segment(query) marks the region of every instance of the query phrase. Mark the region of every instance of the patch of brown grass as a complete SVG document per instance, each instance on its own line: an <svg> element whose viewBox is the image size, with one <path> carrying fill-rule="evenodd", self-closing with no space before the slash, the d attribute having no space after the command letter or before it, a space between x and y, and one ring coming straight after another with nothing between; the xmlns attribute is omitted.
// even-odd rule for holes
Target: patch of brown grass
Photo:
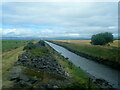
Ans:
<svg viewBox="0 0 120 90"><path fill-rule="evenodd" d="M113 41L114 42L109 44L111 45L109 46L120 47L120 40L117 40Z"/></svg>
<svg viewBox="0 0 120 90"><path fill-rule="evenodd" d="M90 44L91 40L53 40L51 41L56 41L65 42L72 43L78 45L92 45ZM110 43L110 46L116 47L120 47L120 40L114 40L113 43ZM98 44L97 46L99 46ZM103 47L104 47L104 46L103 45Z"/></svg>

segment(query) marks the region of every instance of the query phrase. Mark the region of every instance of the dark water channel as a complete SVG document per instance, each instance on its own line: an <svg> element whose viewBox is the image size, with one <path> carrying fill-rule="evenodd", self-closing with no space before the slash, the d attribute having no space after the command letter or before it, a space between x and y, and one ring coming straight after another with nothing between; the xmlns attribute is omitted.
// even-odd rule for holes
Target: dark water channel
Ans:
<svg viewBox="0 0 120 90"><path fill-rule="evenodd" d="M85 58L77 55L78 54L72 53L72 52L68 50L63 47L60 46L47 41L45 41L46 43L50 45L53 49L60 53L61 53L61 55L67 58L70 58L67 60L69 60L75 64L76 66L80 66L81 68L82 69L93 76L97 78L106 80L111 86L112 84L112 87L117 88L118 88L118 79L119 81L118 77L118 73L120 73L120 71L116 70L104 65L91 60Z"/></svg>

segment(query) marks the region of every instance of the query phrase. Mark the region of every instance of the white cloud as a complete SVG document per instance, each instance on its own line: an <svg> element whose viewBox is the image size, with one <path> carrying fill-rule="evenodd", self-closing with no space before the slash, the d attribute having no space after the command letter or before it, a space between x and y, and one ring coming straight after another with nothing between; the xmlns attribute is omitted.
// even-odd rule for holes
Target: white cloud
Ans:
<svg viewBox="0 0 120 90"><path fill-rule="evenodd" d="M47 29L45 30L41 30L42 33L54 33L54 31L52 30Z"/></svg>
<svg viewBox="0 0 120 90"><path fill-rule="evenodd" d="M1 33L2 31L2 36L5 37L17 37L15 36L20 37L26 37L31 36L35 33L34 32L33 30L29 30L17 29L0 29Z"/></svg>
<svg viewBox="0 0 120 90"><path fill-rule="evenodd" d="M81 35L77 33L68 33L70 34L66 34L63 36L75 37L79 37Z"/></svg>
<svg viewBox="0 0 120 90"><path fill-rule="evenodd" d="M29 3L26 2L22 3L3 3L3 26L5 26L9 27L4 31L3 36L11 36L34 37L58 37L62 36L75 37L81 37L83 36L90 37L90 35L101 32L110 32L115 33L117 32L117 28L118 3L113 3L108 2L104 3L92 2L72 3L68 2L64 3L65 2L58 3L54 2L52 3L46 2L33 3L35 2ZM11 27L16 29L9 29Z"/></svg>
<svg viewBox="0 0 120 90"><path fill-rule="evenodd" d="M3 2L119 2L119 0L18 0L20 1L16 0L3 0Z"/></svg>
<svg viewBox="0 0 120 90"><path fill-rule="evenodd" d="M16 31L16 29L2 29L4 30L1 29L3 34L13 33L11 32L15 33Z"/></svg>
<svg viewBox="0 0 120 90"><path fill-rule="evenodd" d="M117 27L115 26L109 26L108 29L117 29Z"/></svg>

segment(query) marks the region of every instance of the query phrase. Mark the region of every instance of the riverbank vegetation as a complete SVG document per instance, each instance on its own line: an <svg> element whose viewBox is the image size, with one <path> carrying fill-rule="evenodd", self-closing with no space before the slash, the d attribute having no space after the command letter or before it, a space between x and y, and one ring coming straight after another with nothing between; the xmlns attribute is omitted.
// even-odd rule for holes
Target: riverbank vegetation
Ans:
<svg viewBox="0 0 120 90"><path fill-rule="evenodd" d="M111 67L119 69L120 62L118 58L119 58L119 56L118 52L120 51L120 47L118 47L118 41L114 41L113 43L110 43L110 46L104 45L106 46L96 45L91 45L90 42L92 41L88 40L51 40L53 41L50 41L54 43L62 46L79 55L85 57L96 61L110 66Z"/></svg>
<svg viewBox="0 0 120 90"><path fill-rule="evenodd" d="M58 53L51 48L48 44L43 43L43 41L41 42L34 43L30 42L33 44L28 43L25 47L22 46L13 50L5 52L2 56L3 56L3 88L14 88L19 87L23 89L26 88L88 88L90 85L90 88L97 88L99 87L95 84L91 82L89 86L88 83L88 75L78 67L73 64L63 57ZM28 49L29 45L34 46L34 48L29 48Z"/></svg>

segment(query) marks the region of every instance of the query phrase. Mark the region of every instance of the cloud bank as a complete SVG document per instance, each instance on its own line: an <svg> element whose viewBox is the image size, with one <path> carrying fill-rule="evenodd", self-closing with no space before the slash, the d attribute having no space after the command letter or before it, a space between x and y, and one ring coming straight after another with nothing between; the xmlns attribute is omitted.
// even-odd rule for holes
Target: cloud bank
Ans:
<svg viewBox="0 0 120 90"><path fill-rule="evenodd" d="M89 38L92 36L91 35L102 32L110 32L114 34L114 36L117 36L118 35L118 31L117 27L118 17L117 18L118 12L118 6L117 2L76 2L78 3L71 2L73 3L67 2L63 2L65 3L59 2L61 3L55 2L44 2L36 3L30 2L32 3L27 2L23 2L15 3L11 2L7 3L7 2L2 4L2 12L3 10L2 17L2 21L3 27L1 27L0 32L4 33L3 34L3 37L70 37L85 38Z"/></svg>

